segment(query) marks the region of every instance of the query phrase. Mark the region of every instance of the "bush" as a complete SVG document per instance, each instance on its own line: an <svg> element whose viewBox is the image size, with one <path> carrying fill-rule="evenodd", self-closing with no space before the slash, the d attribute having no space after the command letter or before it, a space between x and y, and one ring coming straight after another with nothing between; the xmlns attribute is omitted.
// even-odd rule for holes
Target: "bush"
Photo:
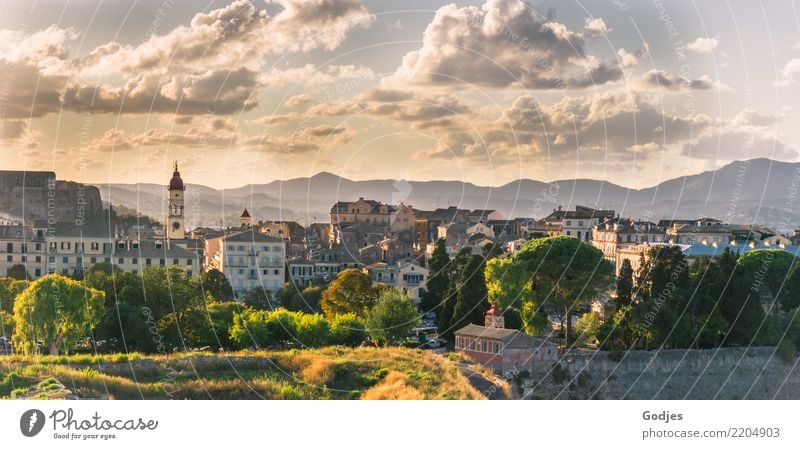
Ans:
<svg viewBox="0 0 800 449"><path fill-rule="evenodd" d="M797 351L795 345L792 341L788 339L784 339L778 346L777 350L784 364L793 364L797 357Z"/></svg>
<svg viewBox="0 0 800 449"><path fill-rule="evenodd" d="M332 344L354 347L362 343L366 338L366 327L363 320L353 313L349 313L335 316L330 322L331 340Z"/></svg>

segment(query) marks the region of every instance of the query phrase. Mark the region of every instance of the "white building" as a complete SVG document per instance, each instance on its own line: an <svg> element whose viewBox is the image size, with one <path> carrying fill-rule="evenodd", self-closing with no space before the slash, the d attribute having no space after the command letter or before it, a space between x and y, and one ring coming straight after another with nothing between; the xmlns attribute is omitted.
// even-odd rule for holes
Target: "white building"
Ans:
<svg viewBox="0 0 800 449"><path fill-rule="evenodd" d="M205 270L216 269L225 274L237 296L247 291L259 288L272 292L278 291L285 279L285 247L284 240L279 237L265 235L251 229L245 231L214 238L207 240L205 247Z"/></svg>

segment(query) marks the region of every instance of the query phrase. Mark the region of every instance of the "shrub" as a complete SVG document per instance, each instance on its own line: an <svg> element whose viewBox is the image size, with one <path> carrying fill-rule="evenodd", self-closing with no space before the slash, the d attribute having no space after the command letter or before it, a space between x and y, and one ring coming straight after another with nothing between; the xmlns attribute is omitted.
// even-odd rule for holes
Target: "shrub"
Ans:
<svg viewBox="0 0 800 449"><path fill-rule="evenodd" d="M783 339L778 346L777 350L780 357L784 364L793 364L797 356L797 352L796 348L794 344L791 340L787 339Z"/></svg>

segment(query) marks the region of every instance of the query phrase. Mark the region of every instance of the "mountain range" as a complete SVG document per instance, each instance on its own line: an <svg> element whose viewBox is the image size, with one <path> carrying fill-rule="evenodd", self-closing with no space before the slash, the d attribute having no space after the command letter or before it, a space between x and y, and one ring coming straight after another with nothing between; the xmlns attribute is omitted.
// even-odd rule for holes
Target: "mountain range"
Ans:
<svg viewBox="0 0 800 449"><path fill-rule="evenodd" d="M351 180L324 171L309 178L298 178L227 189L217 189L187 182L186 205L187 225L229 226L238 224L238 217L246 206L255 220L293 220L305 224L312 222L327 222L331 206L337 201L352 201L361 197L394 204L405 203L424 210L453 206L466 209L497 209L507 217L543 217L559 207L570 209L577 205L616 210L622 216L656 221L663 218L687 218L712 217L735 223L757 223L783 230L793 230L800 218L800 201L795 198L800 182L800 163L778 162L766 158L732 162L718 169L668 180L649 188L631 189L605 181L586 179L561 180L550 182L522 179L497 187L480 186L461 181ZM140 183L136 184L97 184L105 205L111 202L119 211L135 210L160 220L165 212L166 185Z"/></svg>

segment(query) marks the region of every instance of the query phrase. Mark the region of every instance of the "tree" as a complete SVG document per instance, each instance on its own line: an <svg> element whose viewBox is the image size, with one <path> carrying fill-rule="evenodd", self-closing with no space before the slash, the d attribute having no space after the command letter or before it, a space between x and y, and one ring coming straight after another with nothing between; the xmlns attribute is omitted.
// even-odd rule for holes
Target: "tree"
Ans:
<svg viewBox="0 0 800 449"><path fill-rule="evenodd" d="M443 336L452 334L453 330L451 324L454 309L457 301L458 281L461 273L472 255L472 251L470 247L462 247L456 254L448 267L448 275L450 282L446 292L442 298L440 311L438 315L438 333Z"/></svg>
<svg viewBox="0 0 800 449"><path fill-rule="evenodd" d="M615 304L619 307L624 307L632 304L633 300L633 270L629 259L624 259L620 268L620 272L616 282L616 291Z"/></svg>
<svg viewBox="0 0 800 449"><path fill-rule="evenodd" d="M16 264L7 269L7 276L14 279L19 280L26 280L30 279L30 278L24 265L20 264Z"/></svg>
<svg viewBox="0 0 800 449"><path fill-rule="evenodd" d="M504 313L506 327L513 328L513 322L508 319L511 311L518 317L520 328L530 335L537 335L547 327L547 317L540 303L535 300L532 287L532 275L527 269L527 264L521 259L511 257L503 259L496 259L488 261L484 271L488 292L489 303L498 305Z"/></svg>
<svg viewBox="0 0 800 449"><path fill-rule="evenodd" d="M483 324L486 311L489 307L486 281L484 277L484 260L482 256L476 255L472 255L463 270L459 278L459 287L457 292L455 305L450 323L450 329L445 338L449 338L455 330L470 323L475 324Z"/></svg>
<svg viewBox="0 0 800 449"><path fill-rule="evenodd" d="M450 259L446 251L446 240L440 237L436 242L430 259L428 263L429 275L425 285L426 289L421 302L421 308L423 312L428 312L433 310L442 304L450 284L450 278L448 268L450 263ZM441 316L441 310L438 315Z"/></svg>
<svg viewBox="0 0 800 449"><path fill-rule="evenodd" d="M323 292L322 286L313 285L315 286L309 286L298 292L291 295L287 309L293 311L301 311L309 313L316 313L320 311L320 303Z"/></svg>
<svg viewBox="0 0 800 449"><path fill-rule="evenodd" d="M636 338L643 341L646 349L652 344L661 345L667 342L669 336L673 345L685 341L692 328L686 320L679 320L680 312L686 306L691 284L688 263L680 247L674 246L656 246L649 249L648 254L643 254L639 270L636 277L636 286L633 298L634 307L630 314L630 326Z"/></svg>
<svg viewBox="0 0 800 449"><path fill-rule="evenodd" d="M42 341L45 346L49 348L50 354L58 355L62 349L67 352L75 347L79 339L90 335L91 330L100 322L103 313L104 293L95 289L83 287L80 283L59 274L50 274L34 282L19 295L14 306L15 331L13 337L14 344L27 355L37 352L37 342Z"/></svg>
<svg viewBox="0 0 800 449"><path fill-rule="evenodd" d="M577 239L566 236L559 236L527 241L513 257L526 264L526 269L531 274L534 303L552 311L561 317L566 346L570 346L572 314L585 310L598 293L613 285L613 268L609 262L604 259L601 251Z"/></svg>
<svg viewBox="0 0 800 449"><path fill-rule="evenodd" d="M349 314L341 314L336 316L330 321L331 339L332 343L340 345L354 347L362 343L366 337L366 326L363 319L350 312Z"/></svg>
<svg viewBox="0 0 800 449"><path fill-rule="evenodd" d="M419 325L420 317L416 307L408 297L394 290L386 290L381 295L377 303L368 313L366 322L369 333L375 341L382 345L386 345L394 341L404 339L413 328Z"/></svg>
<svg viewBox="0 0 800 449"><path fill-rule="evenodd" d="M274 308L272 302L270 292L262 287L256 287L245 292L244 291L242 303L247 306L257 310L271 310Z"/></svg>
<svg viewBox="0 0 800 449"><path fill-rule="evenodd" d="M800 262L796 262L791 268L779 298L780 303L783 309L787 311L796 308L800 305Z"/></svg>
<svg viewBox="0 0 800 449"><path fill-rule="evenodd" d="M13 313L13 305L17 296L28 287L29 282L25 280L18 280L8 277L2 277L0 280L0 310L4 311L8 313Z"/></svg>
<svg viewBox="0 0 800 449"><path fill-rule="evenodd" d="M234 298L233 290L225 274L216 269L210 269L212 270L202 272L199 277L200 281L200 286L207 292L217 301L232 301Z"/></svg>
<svg viewBox="0 0 800 449"><path fill-rule="evenodd" d="M357 269L348 269L341 272L322 294L321 305L326 317L330 319L339 314L352 313L364 318L377 300L380 289L374 288L368 275Z"/></svg>

